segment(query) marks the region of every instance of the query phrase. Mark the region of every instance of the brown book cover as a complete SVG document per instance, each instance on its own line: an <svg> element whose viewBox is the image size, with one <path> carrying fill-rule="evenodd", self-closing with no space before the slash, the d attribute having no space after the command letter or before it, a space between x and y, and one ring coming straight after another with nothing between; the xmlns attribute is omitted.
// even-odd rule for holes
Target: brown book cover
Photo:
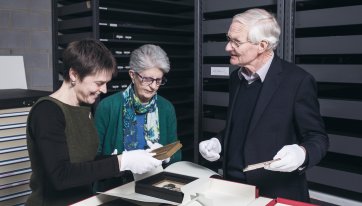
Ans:
<svg viewBox="0 0 362 206"><path fill-rule="evenodd" d="M164 160L170 157L179 150L182 146L182 144L178 141L175 142L170 144L168 144L162 147L155 149L150 152L155 153L156 153L153 157L159 160Z"/></svg>

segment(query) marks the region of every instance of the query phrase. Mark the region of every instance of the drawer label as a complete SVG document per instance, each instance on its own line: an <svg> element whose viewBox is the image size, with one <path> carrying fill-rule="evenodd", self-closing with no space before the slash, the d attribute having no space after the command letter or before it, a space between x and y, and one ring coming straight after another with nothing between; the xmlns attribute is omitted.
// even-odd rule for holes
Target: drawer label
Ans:
<svg viewBox="0 0 362 206"><path fill-rule="evenodd" d="M214 76L229 76L229 67L211 67L211 75Z"/></svg>

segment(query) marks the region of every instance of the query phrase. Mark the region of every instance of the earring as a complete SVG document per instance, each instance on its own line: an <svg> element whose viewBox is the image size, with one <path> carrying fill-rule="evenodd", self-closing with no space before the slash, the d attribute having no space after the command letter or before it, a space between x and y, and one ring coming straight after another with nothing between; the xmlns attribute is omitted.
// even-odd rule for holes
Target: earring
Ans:
<svg viewBox="0 0 362 206"><path fill-rule="evenodd" d="M73 88L76 84L76 82L75 81L71 81L71 85Z"/></svg>

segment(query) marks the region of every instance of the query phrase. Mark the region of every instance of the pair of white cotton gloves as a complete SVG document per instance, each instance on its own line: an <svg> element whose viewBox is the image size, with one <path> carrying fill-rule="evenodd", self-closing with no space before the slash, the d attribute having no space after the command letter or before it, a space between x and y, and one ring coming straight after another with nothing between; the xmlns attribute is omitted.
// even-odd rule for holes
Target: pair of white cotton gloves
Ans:
<svg viewBox="0 0 362 206"><path fill-rule="evenodd" d="M159 160L153 157L156 153L151 153L152 150L162 147L162 145L156 142L157 143L152 143L151 141L147 141L147 146L148 144L149 149L143 150L141 149L129 151L123 151L122 155L117 155L118 159L120 171L124 171L129 170L133 173L138 174L143 174L157 168L157 167L161 166L162 162L167 163L170 161L170 157L164 160ZM117 150L116 150L111 154L117 154Z"/></svg>
<svg viewBox="0 0 362 206"><path fill-rule="evenodd" d="M296 144L291 145L287 145L280 149L277 153L272 159L281 159L274 162L264 167L266 169L274 171L285 172L291 172L297 169L304 163L306 155L305 149ZM199 147L199 152L206 160L211 161L215 161L220 158L221 146L220 141L216 138L211 138L211 139L200 142Z"/></svg>

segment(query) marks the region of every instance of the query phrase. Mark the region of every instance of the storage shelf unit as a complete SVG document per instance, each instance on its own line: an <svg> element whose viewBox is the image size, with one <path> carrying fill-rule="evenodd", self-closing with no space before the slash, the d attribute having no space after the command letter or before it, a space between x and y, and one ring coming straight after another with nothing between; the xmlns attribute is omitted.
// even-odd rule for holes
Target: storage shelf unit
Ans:
<svg viewBox="0 0 362 206"><path fill-rule="evenodd" d="M318 83L321 113L325 121L326 128L330 139L330 147L327 155L320 164L307 172L311 189L362 202L362 163L361 147L362 143L362 112L362 49L358 45L362 45L362 1L328 1L322 2L297 0L295 6L295 28L294 61L300 66L312 74L316 79Z"/></svg>
<svg viewBox="0 0 362 206"><path fill-rule="evenodd" d="M193 161L194 152L194 126L193 121L194 107L194 82L193 78L194 74L193 64L194 54L194 6L193 1L157 0L103 0L83 1L59 0L53 1L54 23L54 68L58 68L54 72L54 90L60 86L62 80L60 76L63 68L61 57L62 51L69 42L87 37L99 39L112 51L117 61L118 74L108 85L108 93L100 98L125 89L131 82L128 74L130 53L138 47L144 44L155 44L161 46L169 56L171 65L170 73L166 75L168 81L166 85L160 87L159 94L171 101L175 106L178 122L178 136L183 145L182 151L184 160Z"/></svg>
<svg viewBox="0 0 362 206"><path fill-rule="evenodd" d="M31 192L29 186L29 179L31 174L30 161L28 155L26 139L26 128L27 118L31 107L38 98L49 94L49 92L15 89L8 89L6 90L0 90L0 205L20 205L24 203Z"/></svg>
<svg viewBox="0 0 362 206"><path fill-rule="evenodd" d="M198 126L199 141L210 138L224 128L228 103L228 76L219 72L230 73L236 68L229 64L229 56L225 51L226 42L225 37L233 15L247 9L255 7L264 8L275 13L278 20L281 24L282 30L281 42L276 53L285 60L294 62L314 76L318 84L320 108L330 140L329 152L320 164L307 171L307 176L311 190L323 192L332 196L345 198L353 201L362 202L362 171L362 158L361 154L362 138L362 112L362 50L360 46L362 42L362 1L315 1L301 0L285 1L281 0L259 1L242 1L230 0L221 2L216 0L199 1L200 7L195 11L199 13L200 21L197 28L201 35L200 41L203 45L199 47L200 56L195 55L195 62L199 62L196 68L200 68L196 93L202 93L195 104L199 106ZM218 169L220 165L209 164L200 157L199 163ZM338 197L329 201L338 201Z"/></svg>

